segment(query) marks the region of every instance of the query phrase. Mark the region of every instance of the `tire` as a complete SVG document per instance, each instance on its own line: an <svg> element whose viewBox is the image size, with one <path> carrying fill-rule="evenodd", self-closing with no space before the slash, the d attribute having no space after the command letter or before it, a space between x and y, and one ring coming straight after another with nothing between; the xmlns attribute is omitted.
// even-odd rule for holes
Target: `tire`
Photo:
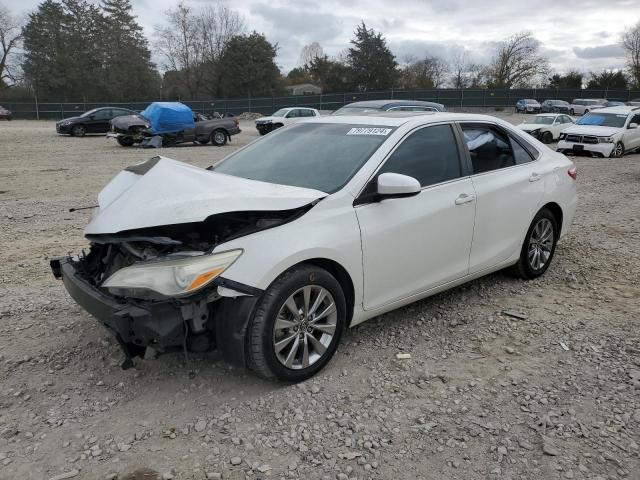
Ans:
<svg viewBox="0 0 640 480"><path fill-rule="evenodd" d="M77 137L81 137L85 136L86 132L86 127L83 125L74 125L71 130L71 135Z"/></svg>
<svg viewBox="0 0 640 480"><path fill-rule="evenodd" d="M134 139L131 137L117 137L117 140L118 144L124 147L130 147L134 145Z"/></svg>
<svg viewBox="0 0 640 480"><path fill-rule="evenodd" d="M549 144L553 142L553 137L552 133L547 131L543 133L541 138L541 142L545 144Z"/></svg>
<svg viewBox="0 0 640 480"><path fill-rule="evenodd" d="M621 142L617 142L614 148L614 149L609 156L611 158L619 158L623 156L625 151L625 148L623 143Z"/></svg>
<svg viewBox="0 0 640 480"><path fill-rule="evenodd" d="M218 146L224 146L227 142L228 137L227 132L221 129L215 129L211 134L210 139L213 145Z"/></svg>
<svg viewBox="0 0 640 480"><path fill-rule="evenodd" d="M528 280L537 278L545 273L552 261L554 255L559 233L556 219L552 212L546 208L542 208L535 216L528 230L523 243L520 257L518 263L513 266L512 270L517 276ZM540 242L540 237L544 240ZM552 230L549 232L549 226Z"/></svg>
<svg viewBox="0 0 640 480"><path fill-rule="evenodd" d="M575 116L575 113L573 109L571 109L570 108L569 113L571 116Z"/></svg>
<svg viewBox="0 0 640 480"><path fill-rule="evenodd" d="M290 382L298 382L313 376L329 362L336 350L346 323L346 302L344 293L338 281L326 270L310 265L302 265L285 272L273 282L261 297L248 327L246 337L246 362L250 369L263 378L280 380ZM309 316L304 316L304 291L309 291ZM314 319L314 312L331 312L319 319ZM320 297L322 303L314 305ZM298 315L294 315L294 309Z"/></svg>
<svg viewBox="0 0 640 480"><path fill-rule="evenodd" d="M589 110L587 109L585 109L582 115L584 116L585 115L589 113Z"/></svg>

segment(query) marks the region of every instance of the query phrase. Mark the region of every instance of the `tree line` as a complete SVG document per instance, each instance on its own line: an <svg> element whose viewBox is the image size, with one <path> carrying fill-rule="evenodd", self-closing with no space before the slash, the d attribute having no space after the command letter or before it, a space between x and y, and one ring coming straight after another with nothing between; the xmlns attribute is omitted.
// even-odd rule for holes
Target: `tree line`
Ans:
<svg viewBox="0 0 640 480"><path fill-rule="evenodd" d="M517 33L499 42L490 60L484 64L473 61L473 53L465 49L457 50L447 59L426 53L421 57L406 57L399 61L391 51L383 34L370 28L363 22L356 26L349 47L335 57L327 56L317 41L303 47L297 67L283 76L276 62L279 45L269 41L264 34L248 30L245 19L221 0L197 8L181 3L166 12L164 24L157 26L151 39L147 39L132 11L130 0L101 0L97 5L86 0L45 0L24 19L17 18L0 3L0 96L34 96L41 101L83 101L87 102L174 99L193 100L211 98L282 95L289 84L310 83L320 86L324 92L369 91L390 89L473 88L523 88L532 86L563 89L589 88L619 90L640 86L640 22L622 33L620 42L626 53L627 69L584 73L574 70L561 74L552 72L537 40L530 32Z"/></svg>

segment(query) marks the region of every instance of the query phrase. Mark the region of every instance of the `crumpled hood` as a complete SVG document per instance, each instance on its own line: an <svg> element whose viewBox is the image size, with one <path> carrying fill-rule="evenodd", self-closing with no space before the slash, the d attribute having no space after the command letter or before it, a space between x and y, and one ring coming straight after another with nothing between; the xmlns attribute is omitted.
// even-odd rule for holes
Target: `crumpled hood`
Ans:
<svg viewBox="0 0 640 480"><path fill-rule="evenodd" d="M213 214L244 211L276 211L293 209L304 206L328 194L317 190L261 182L222 174L163 157L156 157L146 162L126 169L119 173L98 195L99 210L85 229L85 235L111 234L133 229L202 221Z"/></svg>
<svg viewBox="0 0 640 480"><path fill-rule="evenodd" d="M527 123L523 124L517 125L517 129L518 128L525 131L530 131L538 129L545 127L549 127L551 125L537 124L525 124Z"/></svg>
<svg viewBox="0 0 640 480"><path fill-rule="evenodd" d="M574 125L562 131L562 132L567 134L588 135L600 136L604 137L613 135L621 132L622 129L614 127L609 127L593 125Z"/></svg>
<svg viewBox="0 0 640 480"><path fill-rule="evenodd" d="M271 123L277 121L282 121L283 117L277 117L268 116L264 117L261 117L255 121L256 124L265 123Z"/></svg>

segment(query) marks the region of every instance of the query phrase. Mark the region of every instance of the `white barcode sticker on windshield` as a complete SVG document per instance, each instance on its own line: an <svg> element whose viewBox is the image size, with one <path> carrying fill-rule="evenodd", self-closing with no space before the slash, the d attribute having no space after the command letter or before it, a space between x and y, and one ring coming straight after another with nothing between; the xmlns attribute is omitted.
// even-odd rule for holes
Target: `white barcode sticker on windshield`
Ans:
<svg viewBox="0 0 640 480"><path fill-rule="evenodd" d="M355 128L351 128L347 133L347 135L372 135L387 136L393 129L387 128L383 128L361 127L357 127Z"/></svg>

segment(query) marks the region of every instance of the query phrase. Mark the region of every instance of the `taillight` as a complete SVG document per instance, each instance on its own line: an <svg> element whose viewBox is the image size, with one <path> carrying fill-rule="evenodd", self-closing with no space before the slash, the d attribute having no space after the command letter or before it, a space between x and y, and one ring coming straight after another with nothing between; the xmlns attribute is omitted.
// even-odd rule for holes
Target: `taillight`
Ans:
<svg viewBox="0 0 640 480"><path fill-rule="evenodd" d="M574 166L567 170L568 175L574 180L578 179L577 178L577 170L575 166Z"/></svg>

